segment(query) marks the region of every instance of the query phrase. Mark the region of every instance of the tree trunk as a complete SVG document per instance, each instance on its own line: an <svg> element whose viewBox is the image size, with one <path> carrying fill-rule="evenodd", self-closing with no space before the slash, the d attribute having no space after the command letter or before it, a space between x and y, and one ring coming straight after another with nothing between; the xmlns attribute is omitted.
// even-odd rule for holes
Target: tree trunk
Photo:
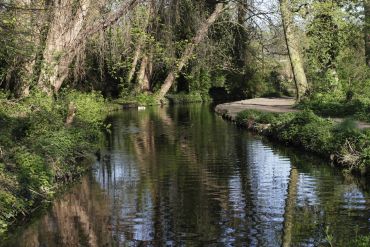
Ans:
<svg viewBox="0 0 370 247"><path fill-rule="evenodd" d="M138 73L138 75L136 89L135 91L138 92L148 91L149 90L149 86L148 84L149 82L147 74L148 72L148 56L146 55L144 55L142 59L140 69Z"/></svg>
<svg viewBox="0 0 370 247"><path fill-rule="evenodd" d="M293 73L296 88L297 96L296 96L298 101L304 96L308 89L308 85L307 80L304 69L303 63L300 55L300 51L296 36L295 29L293 21L293 15L290 9L290 5L289 0L280 0L280 8L282 19L285 37L287 47Z"/></svg>
<svg viewBox="0 0 370 247"><path fill-rule="evenodd" d="M131 69L129 73L127 78L127 82L129 83L131 82L136 70L136 68L141 52L141 44L140 42L137 46L136 50L135 51L133 61L131 67Z"/></svg>
<svg viewBox="0 0 370 247"><path fill-rule="evenodd" d="M31 60L26 63L23 67L21 83L20 89L19 87L17 94L17 97L21 98L24 97L28 97L30 93L30 88L33 78L34 69L36 62L36 56L34 57L32 57Z"/></svg>
<svg viewBox="0 0 370 247"><path fill-rule="evenodd" d="M181 57L178 61L176 65L171 69L166 78L162 86L157 94L157 98L159 101L163 99L171 87L177 75L183 68L191 57L193 53L196 46L204 39L208 32L209 28L217 19L221 14L223 10L223 3L217 3L215 9L209 17L201 26L192 40L187 46L184 52Z"/></svg>
<svg viewBox="0 0 370 247"><path fill-rule="evenodd" d="M140 68L138 72L137 79L137 83L135 86L135 90L137 93L150 90L149 74L151 74L150 68L151 64L150 60L147 54L148 46L147 41L145 35L139 38L138 53L135 53L134 60L133 62L136 62L135 67L139 58L141 50L144 54L142 59ZM150 33L152 19L154 18L155 5L155 1L152 0L149 4L148 8L148 12L143 26L142 27L145 34ZM133 66L128 77L132 79L135 69ZM149 53L151 54L151 50Z"/></svg>
<svg viewBox="0 0 370 247"><path fill-rule="evenodd" d="M147 91L151 91L151 82L150 82L153 72L153 54L151 50L149 53L147 66L146 71L144 78L144 82L143 82Z"/></svg>
<svg viewBox="0 0 370 247"><path fill-rule="evenodd" d="M370 67L370 0L364 0L364 4L365 20L364 35L365 33L365 44L366 62L367 66Z"/></svg>
<svg viewBox="0 0 370 247"><path fill-rule="evenodd" d="M54 0L54 17L50 26L43 55L43 63L38 85L41 89L51 95L52 91L57 92L60 88L63 82L68 75L69 65L71 64L75 54L68 48L74 45L76 40L84 26L87 14L91 1L89 0L81 0L74 16L73 15L73 0Z"/></svg>
<svg viewBox="0 0 370 247"><path fill-rule="evenodd" d="M117 11L109 15L105 18L87 25L86 18L89 7L91 3L91 0L81 0L79 1L77 10L72 9L77 6L74 0L54 0L54 18L50 25L45 47L43 54L43 63L38 83L39 88L50 95L58 92L63 82L67 78L69 71L69 67L83 42L89 37L97 32L106 28L118 21L121 16L131 9L135 7L138 2L138 0L125 1L125 3L119 7Z"/></svg>
<svg viewBox="0 0 370 247"><path fill-rule="evenodd" d="M37 81L38 77L38 71L39 71L37 66L40 59L40 51L44 41L42 33L47 28L48 18L49 16L47 11L42 11L44 12L34 10L36 11L20 11L18 18L19 21L29 29L28 33L29 34L25 35L26 39L26 43L32 44L32 48L28 47L30 53L22 65L21 72L19 78L19 83L15 90L15 96L20 98L29 96L31 86L33 82ZM20 7L18 8L27 9L32 9L45 8L45 9L50 7L48 1L44 2L29 0L18 0L14 2Z"/></svg>

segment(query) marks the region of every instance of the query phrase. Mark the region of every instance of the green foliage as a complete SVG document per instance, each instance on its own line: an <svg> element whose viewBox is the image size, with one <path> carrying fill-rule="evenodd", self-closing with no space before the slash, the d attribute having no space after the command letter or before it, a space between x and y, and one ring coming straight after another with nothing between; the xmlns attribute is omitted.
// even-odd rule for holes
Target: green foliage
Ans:
<svg viewBox="0 0 370 247"><path fill-rule="evenodd" d="M139 105L147 106L150 105L154 105L158 104L157 99L156 101L155 95L150 94L146 93L142 93L140 94L139 94L135 97Z"/></svg>
<svg viewBox="0 0 370 247"><path fill-rule="evenodd" d="M236 118L236 122L239 124L241 124L247 121L251 121L256 122L263 124L269 124L275 122L277 118L278 114L275 113L263 112L255 110L248 110L239 113Z"/></svg>
<svg viewBox="0 0 370 247"><path fill-rule="evenodd" d="M356 247L366 247L370 246L370 236L361 236L359 237L358 237L354 240L351 242L351 246Z"/></svg>
<svg viewBox="0 0 370 247"><path fill-rule="evenodd" d="M330 93L334 91L344 91L353 90L361 94L365 94L364 89L369 87L368 81L370 69L366 66L364 54L363 31L362 21L358 10L359 6L359 2L328 1L325 0L313 2L308 11L302 11L302 16L307 20L305 58L307 75L311 83L311 91L315 93Z"/></svg>
<svg viewBox="0 0 370 247"><path fill-rule="evenodd" d="M101 138L101 128L105 115L105 102L100 93L95 92L89 93L82 93L75 91L64 91L58 100L54 100L42 93L36 91L29 97L16 102L10 101L1 96L0 101L2 105L10 107L0 108L0 233L4 232L20 213L25 214L37 204L53 196L61 182L67 177L78 175L87 168L75 161L84 156L97 148ZM66 115L68 106L72 100L77 108L77 113L72 126L65 126Z"/></svg>
<svg viewBox="0 0 370 247"><path fill-rule="evenodd" d="M90 124L98 124L102 122L105 116L106 102L101 93L94 91L87 93L83 93L75 90L71 90L73 91L68 91L64 93L64 100L68 106L72 102L77 107L76 115L76 119L80 121L86 122ZM66 105L64 109L68 109Z"/></svg>
<svg viewBox="0 0 370 247"><path fill-rule="evenodd" d="M208 70L200 69L195 75L191 76L189 76L186 78L189 82L189 90L193 96L194 95L198 93L197 92L201 94L201 97L207 97L208 95L209 89L210 89L212 85L211 80L211 76Z"/></svg>
<svg viewBox="0 0 370 247"><path fill-rule="evenodd" d="M313 111L317 114L328 117L352 117L358 120L369 121L370 123L370 100L365 97L359 97L348 100L346 95L341 93L339 94L316 94L309 98L301 102L298 106L299 109L309 109Z"/></svg>
<svg viewBox="0 0 370 247"><path fill-rule="evenodd" d="M136 95L131 94L124 97L122 97L114 101L115 103L120 104L138 106L145 106L158 105L159 103L157 99L155 94L153 94L145 92L146 93L140 93Z"/></svg>
<svg viewBox="0 0 370 247"><path fill-rule="evenodd" d="M208 101L208 98L203 98L201 92L192 92L187 94L187 93L182 92L182 93L175 94L171 94L166 96L169 100L171 103L175 104L188 103L192 103L199 102Z"/></svg>
<svg viewBox="0 0 370 247"><path fill-rule="evenodd" d="M295 145L301 146L309 151L314 152L325 153L331 149L331 140L332 136L330 130L331 132L332 123L329 121L321 118L309 111L305 111L301 112L295 113L293 118L288 117L288 120L282 121L278 124L274 124L272 127L272 132L275 133L276 137L286 143L291 143Z"/></svg>
<svg viewBox="0 0 370 247"><path fill-rule="evenodd" d="M281 142L301 147L308 151L313 152L328 158L333 158L343 167L352 171L356 171L367 172L370 167L370 131L358 129L353 120L348 119L338 124L336 124L330 120L317 116L311 111L305 111L293 113L284 113L278 114L276 113L262 112L254 110L246 110L238 114L236 118L237 123L253 130L256 130Z"/></svg>
<svg viewBox="0 0 370 247"><path fill-rule="evenodd" d="M25 150L19 149L16 152L14 159L17 165L17 175L21 188L20 192L22 196L29 200L27 201L32 204L37 197L42 196L48 197L51 193L52 185L52 180L53 176L50 170L47 166L44 159L38 155ZM30 204L26 206L31 206Z"/></svg>

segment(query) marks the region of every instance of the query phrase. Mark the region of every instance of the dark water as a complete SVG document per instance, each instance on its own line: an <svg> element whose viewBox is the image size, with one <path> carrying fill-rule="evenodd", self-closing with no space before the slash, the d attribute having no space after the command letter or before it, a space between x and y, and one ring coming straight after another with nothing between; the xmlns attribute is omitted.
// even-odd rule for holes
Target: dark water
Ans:
<svg viewBox="0 0 370 247"><path fill-rule="evenodd" d="M208 106L192 105L166 108L153 108L142 111L129 110L115 114L107 120L112 123L112 132L93 173L85 178L62 197L56 200L49 211L18 231L5 246L203 246L329 246L328 240L332 238L332 246L351 246L350 241L357 235L370 234L370 202L369 189L363 184L350 178L345 178L327 164L304 154L276 146L235 127L214 115Z"/></svg>

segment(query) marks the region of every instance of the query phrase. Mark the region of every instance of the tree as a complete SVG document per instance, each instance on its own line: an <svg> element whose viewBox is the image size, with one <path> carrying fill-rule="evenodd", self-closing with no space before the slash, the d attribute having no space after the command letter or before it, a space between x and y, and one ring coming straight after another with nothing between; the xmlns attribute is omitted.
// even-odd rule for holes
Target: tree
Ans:
<svg viewBox="0 0 370 247"><path fill-rule="evenodd" d="M337 70L337 59L340 51L342 40L344 35L341 35L341 26L338 20L342 18L343 12L338 4L334 1L323 0L312 4L310 11L313 17L307 26L307 35L309 46L307 50L307 61L311 69L315 71L315 75L313 84L321 84L315 89L320 88L326 90L336 90L340 89L340 85Z"/></svg>
<svg viewBox="0 0 370 247"><path fill-rule="evenodd" d="M364 33L365 35L365 44L366 62L367 66L370 67L370 0L363 0L365 17Z"/></svg>
<svg viewBox="0 0 370 247"><path fill-rule="evenodd" d="M221 14L224 9L224 3L217 3L213 12L197 31L195 36L186 47L181 57L177 62L170 70L166 78L157 95L157 100L162 100L167 93L171 87L178 73L182 70L189 60L193 54L195 48L204 38L207 34L210 27L217 19Z"/></svg>
<svg viewBox="0 0 370 247"><path fill-rule="evenodd" d="M78 1L66 0L63 1L55 0L53 10L53 19L50 25L43 54L43 63L40 76L38 82L38 87L50 95L58 92L68 75L70 65L78 52L81 45L85 39L101 30L106 28L113 24L123 15L136 6L139 0L131 0L122 4L117 11L110 14L97 22L93 22L87 23L87 17L89 8L92 3L90 0L82 0Z"/></svg>
<svg viewBox="0 0 370 247"><path fill-rule="evenodd" d="M280 4L280 9L282 20L285 37L287 47L288 51L295 82L296 88L296 97L298 101L305 95L308 89L308 84L306 76L302 59L300 53L300 47L299 47L293 18L293 14L290 8L290 4L289 0L279 0Z"/></svg>

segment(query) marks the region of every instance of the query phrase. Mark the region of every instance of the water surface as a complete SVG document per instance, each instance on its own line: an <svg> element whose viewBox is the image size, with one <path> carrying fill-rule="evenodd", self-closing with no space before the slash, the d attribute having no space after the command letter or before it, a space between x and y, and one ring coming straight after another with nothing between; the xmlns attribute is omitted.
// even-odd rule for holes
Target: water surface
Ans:
<svg viewBox="0 0 370 247"><path fill-rule="evenodd" d="M94 171L62 197L56 199L49 211L16 232L4 246L50 247L59 246L283 246L329 246L328 239L333 236L333 246L350 246L350 241L354 236L370 233L370 195L367 185L344 177L328 164L307 154L301 153L277 146L236 127L216 116L209 107L204 104L172 107L153 107L144 111L130 110L119 112L109 117L108 122L112 124L112 133L107 138L107 144L101 152L100 161L96 162Z"/></svg>

